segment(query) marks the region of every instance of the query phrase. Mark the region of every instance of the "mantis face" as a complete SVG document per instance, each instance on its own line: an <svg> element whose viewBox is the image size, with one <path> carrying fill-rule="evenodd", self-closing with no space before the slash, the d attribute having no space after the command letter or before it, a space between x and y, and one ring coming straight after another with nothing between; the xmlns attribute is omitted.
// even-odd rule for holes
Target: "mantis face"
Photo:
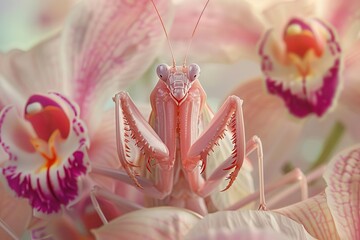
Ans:
<svg viewBox="0 0 360 240"><path fill-rule="evenodd" d="M170 92L173 99L178 102L182 102L186 97L190 89L193 82L198 78L200 71L200 67L196 64L191 64L188 66L178 66L170 67L165 64L160 64L157 68L157 74L160 79L166 84Z"/></svg>

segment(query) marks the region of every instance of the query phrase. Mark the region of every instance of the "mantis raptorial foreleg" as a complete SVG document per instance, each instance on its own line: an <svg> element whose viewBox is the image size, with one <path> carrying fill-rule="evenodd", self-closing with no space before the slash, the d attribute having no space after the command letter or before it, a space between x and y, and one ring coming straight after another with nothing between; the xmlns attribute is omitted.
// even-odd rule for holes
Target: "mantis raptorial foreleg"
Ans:
<svg viewBox="0 0 360 240"><path fill-rule="evenodd" d="M222 164L218 166L200 187L197 192L198 195L202 197L206 197L212 193L218 186L228 174L228 171L224 171L224 169L228 167L231 163L233 161L232 157L228 157ZM262 148L260 140L257 136L254 136L247 142L246 147L246 152L245 156L248 157L253 151L257 149L257 153L259 166L259 181L260 185L259 189L263 189L263 159ZM265 203L265 198L264 200L263 200L259 202Z"/></svg>
<svg viewBox="0 0 360 240"><path fill-rule="evenodd" d="M229 177L229 183L226 188L227 189L230 187L236 178L239 171L245 158L245 153L246 149L245 142L243 117L242 108L242 100L235 96L229 96L219 110L214 116L207 127L192 145L188 153L188 157L185 168L190 178L190 186L194 192L198 192L200 184L191 180L193 175L198 174L194 171L201 160L202 162L202 169L206 168L208 154L218 143L220 139L224 137L226 129L228 128L232 135L232 142L234 146L231 156L233 160L230 165L224 169L229 170L235 168Z"/></svg>
<svg viewBox="0 0 360 240"><path fill-rule="evenodd" d="M160 199L165 197L171 192L173 185L173 175L174 160L170 157L168 148L153 129L144 118L131 99L128 94L124 92L120 92L114 96L115 106L117 148L119 159L126 172L137 186L141 188L147 188L143 191L151 197ZM142 154L148 161L148 165L150 164L150 160L153 159L159 167L159 177L155 184L145 179L143 182L149 183L143 186L138 179L138 174L133 170L137 166L132 162L137 159L130 159L135 155L130 152L138 150L138 155ZM132 139L135 143L138 149L130 149L129 143ZM106 172L110 173L112 171L106 171L103 168L103 174Z"/></svg>
<svg viewBox="0 0 360 240"><path fill-rule="evenodd" d="M265 208L265 204L263 176L263 155L261 142L259 138L255 136L245 145L245 137L242 107L242 100L234 96L230 96L224 103L207 127L197 140L193 144L189 151L188 176L190 186L194 192L204 197L210 194L218 185L223 178L229 172L223 170L229 170L234 168L234 172L230 173L229 179L230 181L225 190L229 188L235 180L245 158L247 156L256 149L257 149L259 165L260 187L260 208ZM205 168L208 154L217 143L220 138L222 137L227 126L232 134L232 142L234 146L231 156L215 169L213 173L204 181L200 181L199 176L198 169L193 167L201 161L203 162L203 166Z"/></svg>

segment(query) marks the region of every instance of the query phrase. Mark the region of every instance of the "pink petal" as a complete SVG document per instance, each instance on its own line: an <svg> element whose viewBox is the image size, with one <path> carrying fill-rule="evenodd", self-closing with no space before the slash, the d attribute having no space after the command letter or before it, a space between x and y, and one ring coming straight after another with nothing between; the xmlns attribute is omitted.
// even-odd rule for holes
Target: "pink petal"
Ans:
<svg viewBox="0 0 360 240"><path fill-rule="evenodd" d="M58 56L59 52L59 38L58 34L47 40L44 41L28 51L14 50L4 54L0 54L0 105L14 104L15 103L19 105L24 104L27 98L31 95L38 92L46 93L50 91L54 91L63 92L60 67Z"/></svg>
<svg viewBox="0 0 360 240"><path fill-rule="evenodd" d="M32 215L32 209L26 200L17 198L10 193L5 188L3 184L0 184L0 217L13 231L19 238L27 227L30 222ZM11 239L9 235L0 227L0 239Z"/></svg>
<svg viewBox="0 0 360 240"><path fill-rule="evenodd" d="M158 18L154 9L148 0L133 1L117 0L103 1L99 0L81 1L71 14L70 20L64 29L63 43L65 53L64 64L66 68L66 81L74 99L79 105L82 110L83 118L89 121L88 125L91 130L93 121L97 118L95 109L102 109L105 102L111 98L113 94L126 86L132 81L141 76L155 58L157 51L165 38ZM155 2L167 22L169 18L170 8L169 1L160 0ZM92 117L88 116L95 113Z"/></svg>
<svg viewBox="0 0 360 240"><path fill-rule="evenodd" d="M99 125L90 137L91 142L91 146L88 152L89 157L94 164L103 165L112 168L118 168L120 165L117 154L116 143L116 138L114 110L113 107L102 114L101 122Z"/></svg>
<svg viewBox="0 0 360 240"><path fill-rule="evenodd" d="M226 0L224 1L210 1L201 19L193 40L192 46L189 53L189 59L194 59L195 61L232 62L236 61L240 57L246 56L255 57L255 50L254 45L259 39L263 30L260 21L254 13L253 6L247 2ZM177 61L183 61L184 56L190 41L191 35L206 1L191 1L187 0L182 2L176 9L176 13L173 25L170 32L170 38L175 51L175 58L180 59ZM170 56L169 48L165 48L166 56Z"/></svg>
<svg viewBox="0 0 360 240"><path fill-rule="evenodd" d="M258 78L259 79L254 79L238 86L231 94L237 95L244 100L243 107L245 128L246 132L246 139L249 139L255 135L259 136L262 142L265 156L264 166L265 172L265 181L267 182L272 181L283 174L281 169L284 164L292 158L291 154L296 140L302 128L302 121L292 118L288 113L287 109L283 106L283 102L278 98L269 94L267 94L262 79ZM258 180L257 173L258 165L254 158L252 158L252 162L254 165L254 180Z"/></svg>
<svg viewBox="0 0 360 240"><path fill-rule="evenodd" d="M317 239L339 239L332 215L328 206L326 197L325 192L316 196L306 200L290 206L280 209L274 211L277 212L292 219L297 222L303 225L306 230L314 237Z"/></svg>
<svg viewBox="0 0 360 240"><path fill-rule="evenodd" d="M339 105L336 110L338 116L345 124L347 129L352 129L349 132L353 138L359 140L360 134L360 129L358 126L358 116L360 113L360 88L359 81L358 66L360 66L360 41L358 41L357 44L350 49L351 51L346 55L345 62L345 69L343 73L344 77L343 85L343 89L340 95L339 100Z"/></svg>
<svg viewBox="0 0 360 240"><path fill-rule="evenodd" d="M345 2L341 0L332 0L331 3L326 1L320 1L322 10L323 18L330 22L337 30L337 31L340 36L344 36L349 27L353 24L358 16L360 7L360 2L356 0L349 0Z"/></svg>
<svg viewBox="0 0 360 240"><path fill-rule="evenodd" d="M94 238L90 234L89 229L85 229L81 222L80 222L78 217L72 214L68 215L67 213L62 215L58 215L55 217L36 223L27 231L22 235L22 239L35 239L33 240L48 239L57 240L72 239L93 240Z"/></svg>
<svg viewBox="0 0 360 240"><path fill-rule="evenodd" d="M113 239L152 239L157 240L164 239L181 239L201 218L200 216L190 211L178 208L170 207L157 207L137 211L124 215L112 221L98 229L92 230L93 233L98 240Z"/></svg>
<svg viewBox="0 0 360 240"><path fill-rule="evenodd" d="M195 237L191 236L191 240L219 240L217 239L225 240L236 240L240 239L253 240L284 240L288 239L286 235L270 230L261 230L257 229L255 230L245 229L233 230L233 231L225 228L222 228L218 229L211 229Z"/></svg>
<svg viewBox="0 0 360 240"><path fill-rule="evenodd" d="M261 231L269 231L273 233L275 232L279 235L288 239L313 239L305 230L304 227L291 219L274 212L266 211L256 211L244 210L242 211L222 211L207 215L199 223L195 225L187 235L185 239L201 238L202 235L210 230L213 231L224 229L228 232L249 231L253 233L254 238Z"/></svg>
<svg viewBox="0 0 360 240"><path fill-rule="evenodd" d="M296 16L301 17L313 17L316 13L316 1L268 1L267 6L263 7L262 13L264 17L265 23L272 27L282 29L290 19Z"/></svg>
<svg viewBox="0 0 360 240"><path fill-rule="evenodd" d="M360 147L357 145L341 152L331 160L324 175L325 181L327 182L328 186L325 191L327 196L327 201L332 215L333 215L335 223L340 239L359 239L360 237L360 191Z"/></svg>
<svg viewBox="0 0 360 240"><path fill-rule="evenodd" d="M36 19L32 19L37 26L36 27L41 29L42 30L48 30L62 24L64 20L70 9L75 1L76 0L67 0L59 2L60 1L52 0L40 0L35 3L39 4L38 9L36 9L36 13L34 17Z"/></svg>

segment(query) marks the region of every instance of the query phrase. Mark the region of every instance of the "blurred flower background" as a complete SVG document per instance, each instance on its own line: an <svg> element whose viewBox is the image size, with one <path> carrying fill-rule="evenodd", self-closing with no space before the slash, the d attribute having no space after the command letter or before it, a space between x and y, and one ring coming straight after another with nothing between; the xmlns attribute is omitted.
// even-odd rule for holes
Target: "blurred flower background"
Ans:
<svg viewBox="0 0 360 240"><path fill-rule="evenodd" d="M347 157L337 154L340 150L358 143L360 136L360 131L357 125L360 111L360 78L358 72L360 61L360 2L356 0L277 0L255 1L211 0L199 24L189 53L188 62L195 62L201 66L200 81L207 94L207 101L216 112L228 95L234 94L243 99L246 140L256 134L262 139L264 150L265 185L271 183L295 168L299 168L307 175L318 167L327 164L332 158L334 162ZM17 49L27 51L50 38L59 37L74 8L82 0L16 0L12 1L0 0L0 48L4 65L10 50ZM151 111L149 97L158 79L155 69L158 63L171 63L171 54L164 40L159 45L159 51L152 52L151 61L140 67L134 78L119 78L118 88L104 87L109 95L101 96L100 106L95 106L94 111L105 110L113 111L112 94L121 90L127 91L146 117ZM309 184L310 198L304 205L319 204L319 209L326 208L326 217L328 225L324 224L324 232L338 232L332 236L309 231L315 223L306 224L294 209L276 211L305 226L306 232L294 222L294 232L283 232L273 227L266 233L281 238L307 236L306 230L314 237L325 239L324 235L339 239L360 239L359 228L350 229L351 235L343 235L347 230L339 227L340 218L332 209L328 211L324 189L328 183L320 179L317 184ZM194 26L206 1L174 0L170 11L174 20L165 19L176 60L181 64ZM329 95L330 107L318 116L310 110L308 115L299 117L289 107L291 100L278 93L271 92L266 80L274 77L276 84L283 84L283 90L291 89L291 93L316 105L323 100L314 100L314 93L302 97L299 88L315 92L324 85L323 79L330 74L328 70L337 59L339 61L333 93ZM249 234L246 230L235 232L206 219L201 221L215 230L207 236L200 236L189 230L198 222L201 217L196 214L172 209L159 209L165 225L171 226L167 236L174 239L183 238L188 231L188 239L216 239L220 237L230 239L237 234ZM91 239L94 235L100 239L119 239L115 232L121 226L127 226L126 218L118 218L113 225L104 226L90 234L89 229L73 228L71 214L64 218L45 220L51 222L46 231L56 232L63 240L67 235L74 239L81 237ZM21 236L28 237L34 233L26 232L26 228L40 229L47 224L33 221L29 224L32 213L27 201L16 199L7 190L0 207L19 206L16 215L8 209L1 209L2 218ZM136 190L120 185L109 188L115 193L133 200L143 197ZM358 172L350 172L349 180L345 182L355 196L359 191ZM300 66L311 65L312 77L306 76L299 80L292 76L297 73L293 66ZM291 198L269 205L270 209L285 207L300 200L300 193L296 193ZM115 137L110 127L103 136L93 137L90 141L103 141L113 146ZM89 119L85 119L91 131L99 128L98 123L93 123L96 114L81 108ZM146 212L127 216L130 221L157 214L155 210ZM238 213L240 218L249 217L255 222L262 222L258 213ZM256 157L251 157L255 187L258 178ZM13 103L11 97L0 101L1 108L10 103L19 105L14 95ZM154 227L159 218L145 223L137 223L141 227ZM0 87L4 89L7 74L1 72ZM94 219L96 214L80 210L82 219L91 215ZM159 20L155 19L159 28L155 31L165 40ZM359 158L349 151L344 154L358 163ZM304 34L294 40L286 39L287 34ZM103 186L113 182L95 175L95 180L104 181ZM237 217L219 213L219 219L232 219ZM97 218L94 224L85 223L81 226L99 226L101 221ZM0 151L0 163L7 159L6 153ZM266 60L261 52L261 44L265 45ZM51 51L59 58L63 57L61 51ZM46 239L47 235L40 233L35 239ZM80 206L84 209L89 208L90 203L86 202ZM179 220L179 226L172 226L174 218ZM359 219L358 215L352 216L356 226ZM231 220L229 224L235 223L241 225L241 220ZM26 90L19 90L19 94L30 95ZM94 157L99 159L104 156L93 152ZM354 211L359 213L359 204L355 204ZM131 48L127 54L139 54ZM108 165L113 166L117 159L112 159ZM338 198L330 194L328 189L327 198ZM18 72L26 69L26 62L23 68L17 68ZM81 106L82 101L71 99ZM335 40L329 43L331 33ZM29 57L26 61L31 62L35 57ZM349 166L355 168L359 167L355 163ZM37 81L34 76L30 77L31 81ZM24 217L17 223L22 212ZM318 55L313 53L318 50L322 52ZM137 72L135 67L128 72ZM263 66L270 63L270 68ZM115 158L110 154L105 157ZM161 228L155 232L165 231ZM2 233L5 238L10 236ZM335 52L334 47L340 47ZM65 91L67 95L73 94Z"/></svg>

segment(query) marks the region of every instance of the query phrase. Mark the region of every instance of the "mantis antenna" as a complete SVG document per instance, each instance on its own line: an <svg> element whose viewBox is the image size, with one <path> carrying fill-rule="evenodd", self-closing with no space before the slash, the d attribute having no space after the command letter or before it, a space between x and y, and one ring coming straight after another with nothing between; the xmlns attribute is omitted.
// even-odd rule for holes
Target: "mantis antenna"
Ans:
<svg viewBox="0 0 360 240"><path fill-rule="evenodd" d="M157 8L153 0L151 0L152 3L158 16L160 21L165 34L172 57L173 63L173 67L176 67L176 64L172 48L167 32L163 21Z"/></svg>
<svg viewBox="0 0 360 240"><path fill-rule="evenodd" d="M190 40L185 56L183 66L186 66L186 62L187 58L192 42L193 38L199 23L202 16L210 0L207 0L207 1L201 13L195 26L191 36Z"/></svg>

